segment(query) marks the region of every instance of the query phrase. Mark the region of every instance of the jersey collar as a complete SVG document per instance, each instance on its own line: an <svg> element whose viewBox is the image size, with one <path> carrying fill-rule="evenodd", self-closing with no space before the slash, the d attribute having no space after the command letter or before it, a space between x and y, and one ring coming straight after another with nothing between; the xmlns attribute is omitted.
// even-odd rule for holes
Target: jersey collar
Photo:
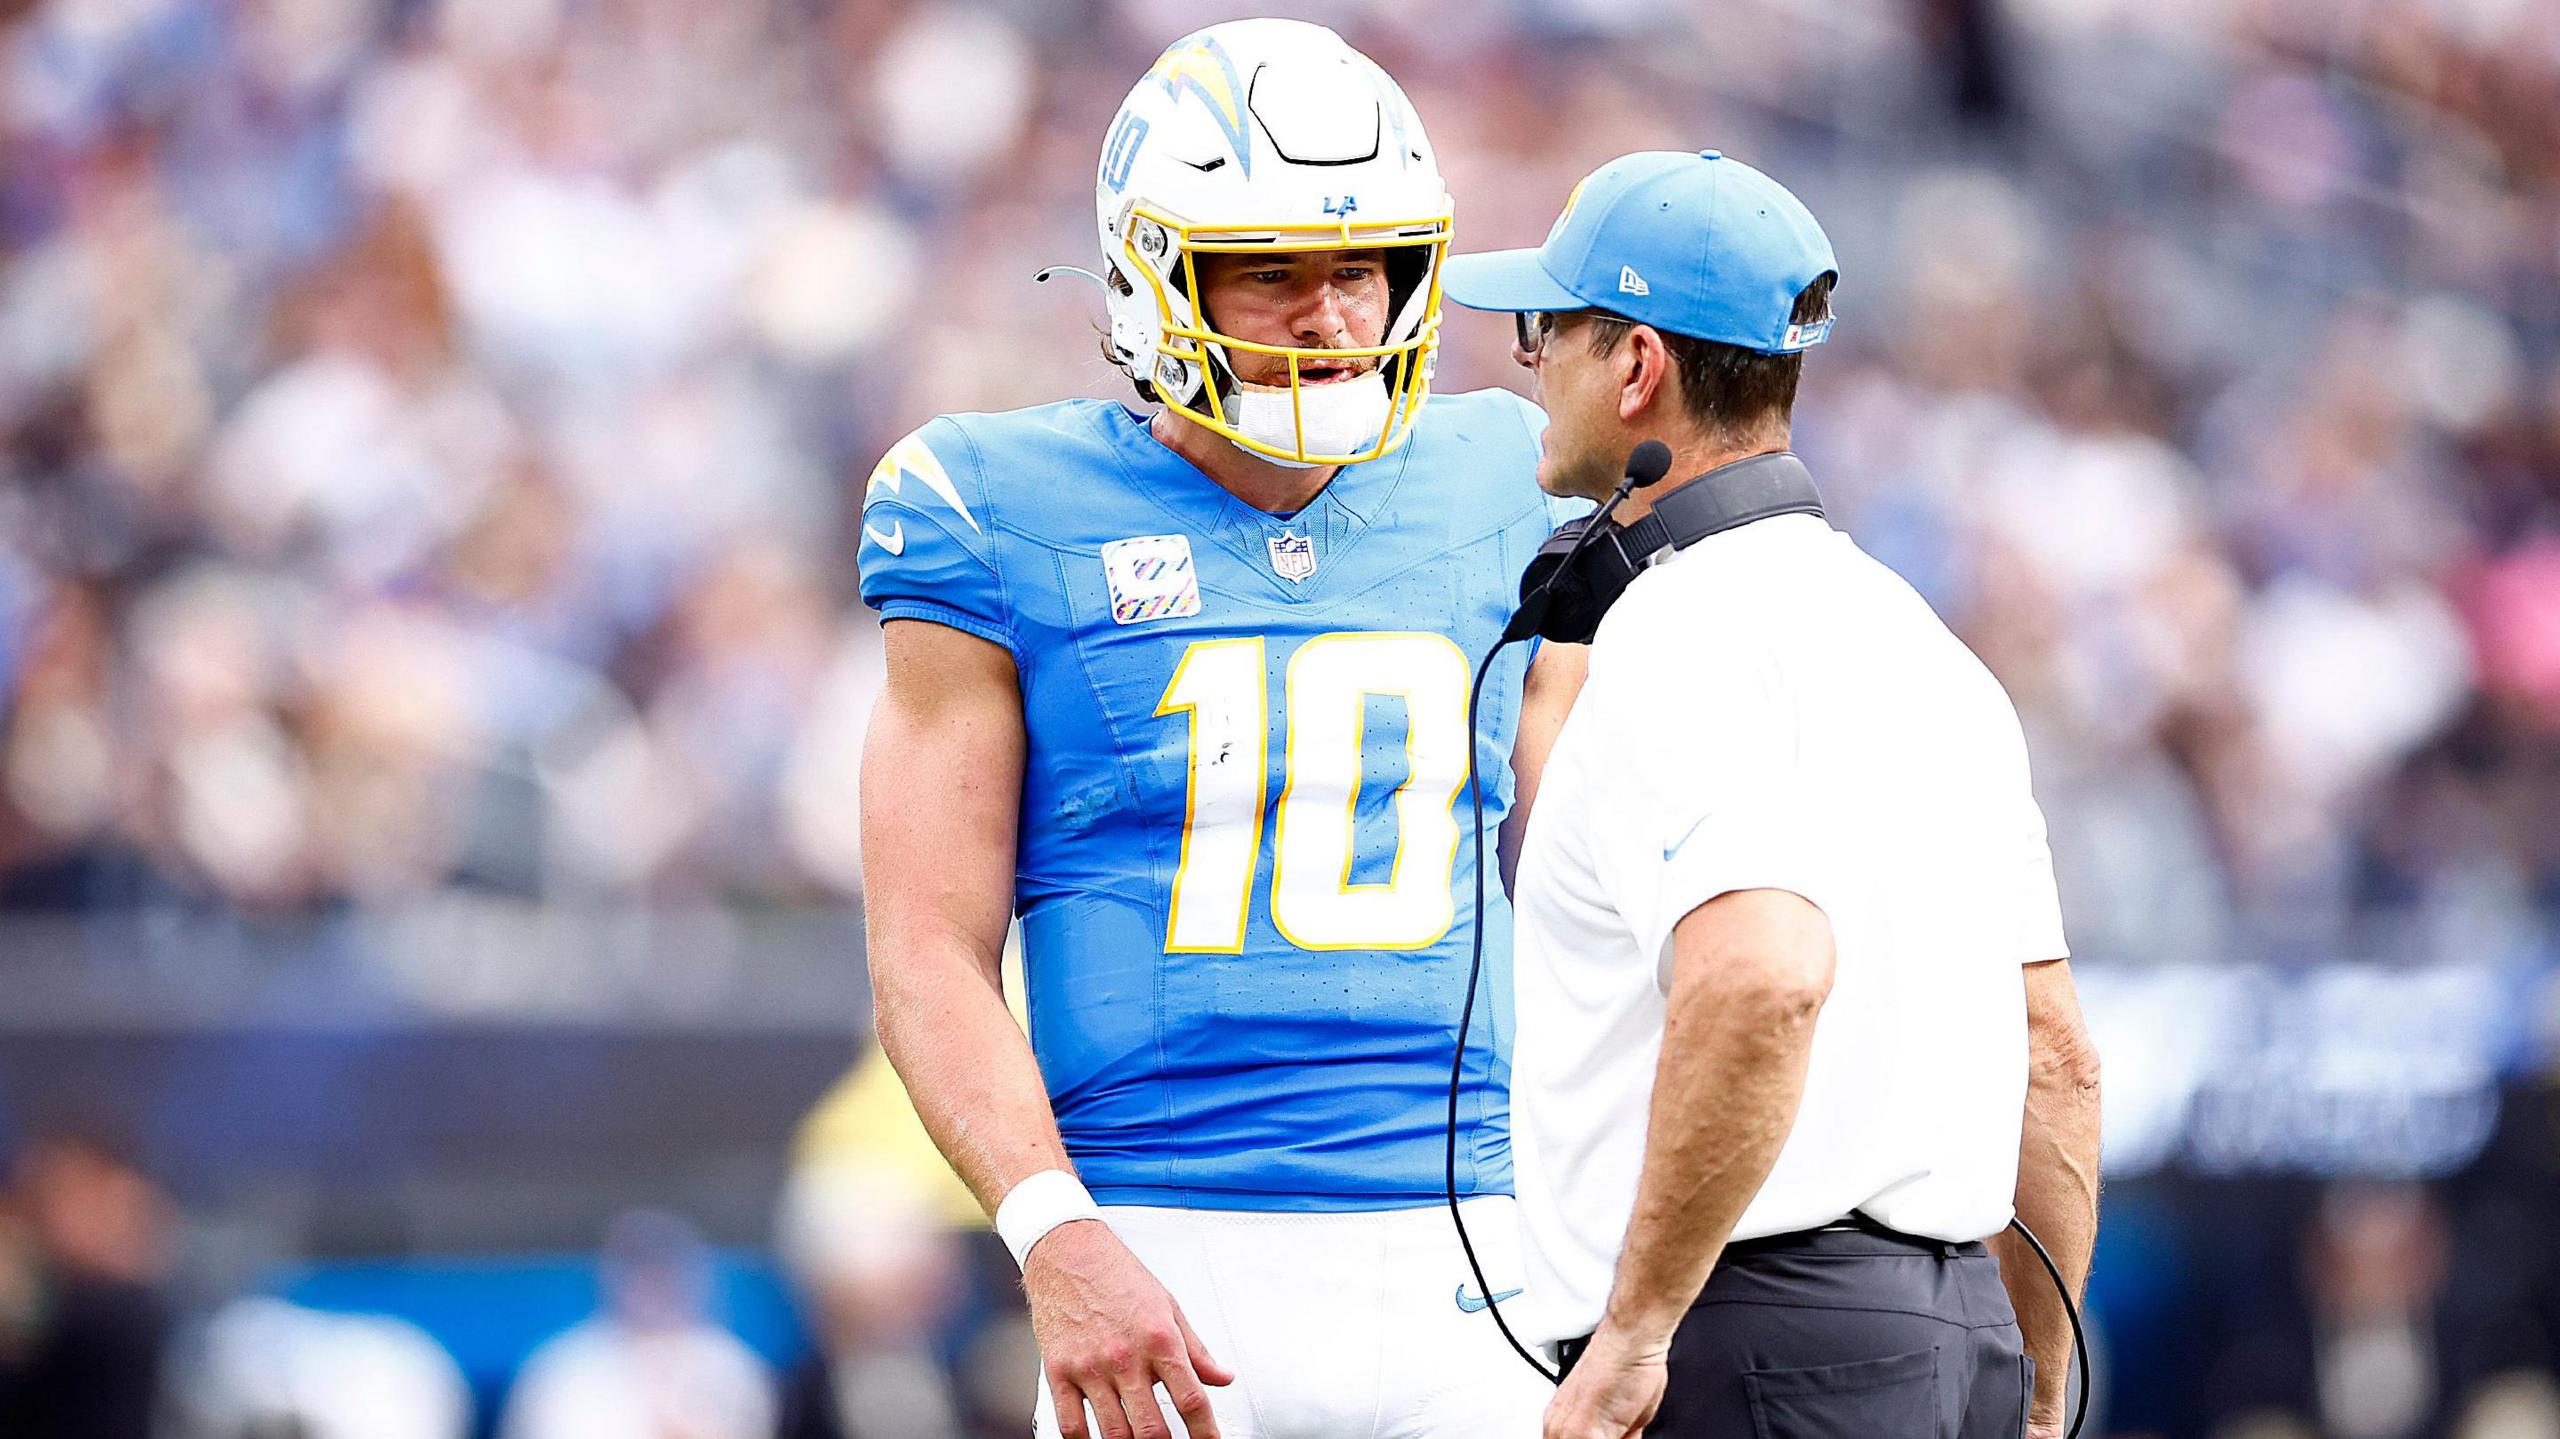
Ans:
<svg viewBox="0 0 2560 1439"><path fill-rule="evenodd" d="M1150 413L1119 404L1105 413L1101 420L1139 491L1185 527L1230 551L1280 595L1299 600L1328 592L1342 557L1365 532L1399 482L1419 435L1377 461L1344 467L1298 512L1285 518L1247 504L1152 435ZM1274 541L1285 535L1303 535L1313 542L1316 571L1303 581L1289 581L1277 572L1270 552Z"/></svg>

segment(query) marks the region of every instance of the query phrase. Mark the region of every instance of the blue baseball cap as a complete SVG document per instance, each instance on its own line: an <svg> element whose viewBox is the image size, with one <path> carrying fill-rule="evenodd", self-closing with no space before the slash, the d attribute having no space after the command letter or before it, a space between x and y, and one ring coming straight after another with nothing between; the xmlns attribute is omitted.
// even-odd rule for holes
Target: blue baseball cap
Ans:
<svg viewBox="0 0 2560 1439"><path fill-rule="evenodd" d="M1638 152L1608 162L1579 182L1541 247L1451 257L1442 282L1446 298L1471 309L1515 312L1603 309L1671 333L1768 353L1798 352L1827 338L1830 319L1799 325L1791 321L1796 296L1819 276L1838 271L1832 245L1808 209L1784 187L1748 164L1708 152Z"/></svg>

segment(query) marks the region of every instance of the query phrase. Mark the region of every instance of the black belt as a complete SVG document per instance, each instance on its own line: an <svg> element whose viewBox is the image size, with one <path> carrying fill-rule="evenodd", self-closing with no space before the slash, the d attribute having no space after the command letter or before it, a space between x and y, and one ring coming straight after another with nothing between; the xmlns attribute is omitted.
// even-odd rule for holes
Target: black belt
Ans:
<svg viewBox="0 0 2560 1439"><path fill-rule="evenodd" d="M1820 1235L1858 1233L1946 1258L1972 1246L1909 1234L1886 1225L1855 1210L1846 1218L1813 1228L1730 1242L1721 1251L1718 1264L1765 1254L1797 1251L1817 1242ZM1570 1371L1587 1348L1592 1336L1588 1335L1561 1341L1552 1346L1560 1377Z"/></svg>
<svg viewBox="0 0 2560 1439"><path fill-rule="evenodd" d="M1949 1256L1962 1246L1952 1242L1914 1235L1892 1228L1860 1212L1853 1211L1849 1216L1829 1224L1807 1229L1728 1243L1718 1260L1748 1257L1757 1254L1801 1249L1816 1235L1836 1233L1858 1233L1935 1253L1942 1257Z"/></svg>

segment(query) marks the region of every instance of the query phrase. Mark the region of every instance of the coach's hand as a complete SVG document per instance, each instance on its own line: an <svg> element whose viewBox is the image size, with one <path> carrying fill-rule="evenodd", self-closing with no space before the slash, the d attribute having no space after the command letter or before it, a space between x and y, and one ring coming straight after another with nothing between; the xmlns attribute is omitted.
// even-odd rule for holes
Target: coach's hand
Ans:
<svg viewBox="0 0 2560 1439"><path fill-rule="evenodd" d="M1549 1404L1544 1417L1543 1439L1636 1439L1657 1414L1666 1387L1668 1343L1640 1344L1626 1339L1604 1324Z"/></svg>
<svg viewBox="0 0 2560 1439"><path fill-rule="evenodd" d="M1032 1247L1023 1272L1033 1326L1064 1439L1179 1439L1168 1427L1153 1386L1163 1384L1192 1439L1219 1439L1219 1430L1202 1384L1225 1386L1235 1377L1209 1354L1166 1289L1103 1222L1084 1219L1057 1227ZM1085 1418L1089 1402L1096 1422L1090 1429Z"/></svg>

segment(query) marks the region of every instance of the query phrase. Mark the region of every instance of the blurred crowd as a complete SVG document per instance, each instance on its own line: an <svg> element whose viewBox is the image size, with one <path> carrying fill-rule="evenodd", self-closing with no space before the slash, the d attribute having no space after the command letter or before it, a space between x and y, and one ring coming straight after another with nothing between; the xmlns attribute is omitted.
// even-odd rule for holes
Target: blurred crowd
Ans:
<svg viewBox="0 0 2560 1439"><path fill-rule="evenodd" d="M322 914L465 890L536 901L839 903L860 891L853 770L879 669L876 625L852 597L858 497L877 455L932 413L1128 392L1094 355L1092 297L1029 278L1045 263L1090 263L1094 155L1117 100L1171 37L1249 7L1166 0L0 0L0 910ZM1465 249L1534 243L1580 173L1628 149L1719 147L1777 173L1826 220L1845 263L1834 342L1811 357L1797 436L1846 529L1917 583L2000 673L2025 714L2077 953L2124 965L2437 959L2549 964L2560 910L2560 363L2560 5L2517 0L1334 0L1285 8L1336 25L1404 82L1440 150ZM2411 1437L2560 1435L2560 1262L2541 1201L2393 1188L2291 1201L2257 1257L2301 1316L2302 1383L2276 1399L2187 1387L2149 1413L2159 1432ZM107 1152L74 1144L23 1153L0 1253L0 1401L25 1403L37 1337L89 1313L111 1363L166 1327L148 1185ZM914 1344L966 1300L945 1238L889 1250L836 1238L863 1278L843 1304L810 1279L811 1328L876 1363L804 1391L903 1415L901 1437L975 1422L963 1357ZM2476 1220L2522 1282L2504 1377L2431 1362L2438 1310L2488 1282L2459 1239ZM684 1234L642 1217L608 1241L626 1322L664 1327L696 1297ZM1522 386L1500 322L1452 315L1438 387ZM231 1316L240 1353L280 1353L297 1317ZM572 1378L629 1361L592 1334L551 1357ZM2553 1140L2535 1131L2515 1173L2549 1182ZM739 1413L803 1413L759 1376ZM451 1376L384 1358L425 1394ZM416 1356L397 1332L336 1341Z"/></svg>
<svg viewBox="0 0 2560 1439"><path fill-rule="evenodd" d="M459 885L524 896L824 900L859 888L852 771L876 670L875 628L851 599L851 523L870 462L930 413L1125 391L1092 354L1090 296L1029 281L1042 263L1087 260L1096 136L1154 50L1216 9L1161 0L759 0L20 0L0 31L0 430L0 902L27 909L187 903L261 912L397 899ZM1995 666L2026 709L2080 951L2142 960L2334 953L2340 945L2525 944L2560 897L2560 646L2560 10L2519 0L1865 0L1753 0L1702 24L1670 0L1312 5L1400 75L1431 127L1458 202L1462 248L1533 240L1576 175L1614 152L1714 142L1797 184L1841 241L1843 326L1811 365L1801 438L1850 529L1921 584ZM1495 325L1455 318L1440 385L1520 384Z"/></svg>
<svg viewBox="0 0 2560 1439"><path fill-rule="evenodd" d="M0 1433L15 1439L708 1439L984 1439L1021 1432L1036 1358L1017 1304L989 1301L981 1259L1010 1264L992 1239L943 1224L920 1189L891 1170L858 1164L814 1163L785 1193L773 1243L801 1297L802 1327L782 1352L758 1352L727 1324L718 1254L691 1223L671 1213L639 1209L614 1216L592 1261L593 1308L482 1373L467 1372L454 1349L474 1350L471 1316L435 1311L415 1317L262 1293L207 1295L175 1201L124 1154L90 1136L62 1133L29 1142L0 1182ZM404 1296L383 1290L382 1309Z"/></svg>
<svg viewBox="0 0 2560 1439"><path fill-rule="evenodd" d="M789 1333L751 1345L739 1324L730 1258L674 1213L633 1209L612 1218L593 1257L579 1264L584 1300L499 1322L526 1294L505 1287L506 1256L440 1265L446 1290L373 1264L370 1287L315 1291L286 1277L232 1291L205 1283L204 1234L190 1234L176 1201L121 1153L93 1138L57 1133L26 1144L0 1182L0 1433L15 1439L1012 1439L1024 1432L1039 1361L1003 1249L983 1230L958 1226L904 1165L813 1156L784 1190L770 1242L799 1317ZM2149 1178L2114 1185L2094 1297L2097 1435L2117 1439L2553 1439L2560 1434L2560 1302L2551 1241L2560 1231L2560 1090L2515 1094L2514 1122L2482 1161L2444 1184Z"/></svg>

